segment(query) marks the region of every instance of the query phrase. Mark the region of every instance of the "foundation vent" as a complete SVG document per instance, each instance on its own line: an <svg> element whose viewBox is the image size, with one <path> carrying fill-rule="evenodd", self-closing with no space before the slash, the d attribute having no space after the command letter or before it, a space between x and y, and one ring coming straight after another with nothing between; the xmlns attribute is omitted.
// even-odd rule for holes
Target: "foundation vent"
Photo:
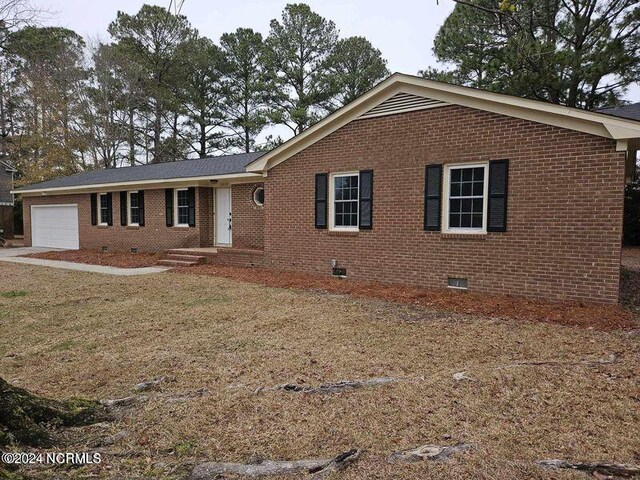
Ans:
<svg viewBox="0 0 640 480"><path fill-rule="evenodd" d="M448 105L446 102L416 95L404 93L398 93L365 113L358 118L363 119L406 112L444 106Z"/></svg>
<svg viewBox="0 0 640 480"><path fill-rule="evenodd" d="M465 278L448 277L448 287L458 289L465 289L465 291L468 287L468 280Z"/></svg>
<svg viewBox="0 0 640 480"><path fill-rule="evenodd" d="M347 276L347 272L346 268L334 267L332 269L332 275L334 276L343 278Z"/></svg>

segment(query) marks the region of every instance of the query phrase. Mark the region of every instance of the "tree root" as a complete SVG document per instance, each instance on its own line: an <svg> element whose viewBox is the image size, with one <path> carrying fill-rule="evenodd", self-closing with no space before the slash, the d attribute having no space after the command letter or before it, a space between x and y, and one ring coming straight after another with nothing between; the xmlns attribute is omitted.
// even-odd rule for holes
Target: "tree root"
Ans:
<svg viewBox="0 0 640 480"><path fill-rule="evenodd" d="M469 450L474 447L470 444L460 444L453 446L439 446L426 444L418 447L393 453L388 458L388 463L398 463L402 462L409 463L426 460L443 461L448 460L452 454Z"/></svg>
<svg viewBox="0 0 640 480"><path fill-rule="evenodd" d="M292 461L275 461L267 460L256 463L249 463L245 464L225 462L208 462L197 465L189 476L189 480L205 480L215 478L220 475L230 474L241 475L248 477L257 477L275 475L284 475L306 473L313 474L313 480L324 478L332 472L346 468L360 457L361 451L356 448L332 458L320 459L307 459Z"/></svg>
<svg viewBox="0 0 640 480"><path fill-rule="evenodd" d="M112 419L107 410L100 402L82 399L72 399L64 401L58 401L34 395L24 389L11 385L0 377L0 445L15 443L36 447L49 447L54 445L57 440L50 428L80 426L87 425Z"/></svg>
<svg viewBox="0 0 640 480"><path fill-rule="evenodd" d="M592 360L584 360L569 362L564 362L555 360L545 361L532 360L528 361L522 361L507 365L497 367L497 369L510 368L525 366L540 366L544 365L557 366L597 366L615 363L617 359L616 355L612 353L608 357Z"/></svg>
<svg viewBox="0 0 640 480"><path fill-rule="evenodd" d="M341 381L329 383L325 383L315 387L309 385L288 383L272 387L259 387L254 393L259 393L263 391L276 390L298 393L312 393L329 394L366 387L379 386L402 381L404 379L392 377L381 377L360 381Z"/></svg>
<svg viewBox="0 0 640 480"><path fill-rule="evenodd" d="M556 459L547 459L537 462L541 467L549 469L569 469L581 471L593 474L597 474L627 478L636 477L640 476L640 466L624 464L594 463L584 463L578 462L574 463Z"/></svg>

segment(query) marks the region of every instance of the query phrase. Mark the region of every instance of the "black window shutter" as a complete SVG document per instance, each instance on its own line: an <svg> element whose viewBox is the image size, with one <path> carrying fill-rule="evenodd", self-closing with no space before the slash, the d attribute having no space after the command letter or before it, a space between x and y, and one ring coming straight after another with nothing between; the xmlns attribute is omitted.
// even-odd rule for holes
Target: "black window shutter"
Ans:
<svg viewBox="0 0 640 480"><path fill-rule="evenodd" d="M173 209L174 190L169 188L165 189L165 199L166 221L166 227L173 227L173 215L174 207Z"/></svg>
<svg viewBox="0 0 640 480"><path fill-rule="evenodd" d="M120 222L121 226L126 226L128 222L127 221L127 192L123 191L121 192L120 193Z"/></svg>
<svg viewBox="0 0 640 480"><path fill-rule="evenodd" d="M372 229L373 203L373 170L364 170L360 171L359 182L359 229Z"/></svg>
<svg viewBox="0 0 640 480"><path fill-rule="evenodd" d="M107 201L107 223L109 226L113 226L113 209L112 194L113 193L110 192L106 193Z"/></svg>
<svg viewBox="0 0 640 480"><path fill-rule="evenodd" d="M188 209L189 223L188 223L190 227L195 227L196 222L195 187L188 187Z"/></svg>
<svg viewBox="0 0 640 480"><path fill-rule="evenodd" d="M489 162L489 187L488 212L487 231L492 232L505 232L507 221L507 205L508 183L509 160L494 160Z"/></svg>
<svg viewBox="0 0 640 480"><path fill-rule="evenodd" d="M90 194L91 214L91 224L95 226L96 224L97 226L97 193L92 193Z"/></svg>
<svg viewBox="0 0 640 480"><path fill-rule="evenodd" d="M442 164L435 164L433 165L427 165L425 171L425 190L424 219L424 229L427 231L439 231L441 227L441 213L442 179Z"/></svg>
<svg viewBox="0 0 640 480"><path fill-rule="evenodd" d="M327 229L327 199L328 173L315 174L315 227L319 229Z"/></svg>
<svg viewBox="0 0 640 480"><path fill-rule="evenodd" d="M145 224L144 197L144 191L138 191L139 221L139 226L144 226Z"/></svg>

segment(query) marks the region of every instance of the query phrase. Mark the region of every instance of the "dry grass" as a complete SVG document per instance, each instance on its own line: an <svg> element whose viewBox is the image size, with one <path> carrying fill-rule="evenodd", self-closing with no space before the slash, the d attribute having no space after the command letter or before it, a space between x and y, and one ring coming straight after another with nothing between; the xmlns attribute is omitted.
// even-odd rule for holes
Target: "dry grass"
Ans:
<svg viewBox="0 0 640 480"><path fill-rule="evenodd" d="M105 429L94 427L75 432L73 450L89 450L83 443L91 433L111 434L124 429L130 434L109 449L126 457L107 452L101 465L54 472L74 477L93 475L103 478L146 476L156 478L180 476L185 470L172 470L177 465L200 460L246 461L252 454L277 460L330 455L358 446L367 452L356 465L339 476L346 479L381 478L516 478L579 479L582 473L542 471L532 463L541 458L637 462L640 451L640 390L637 383L640 360L637 331L602 332L548 324L445 313L418 307L349 296L272 288L210 276L168 273L142 277L114 277L10 264L0 265L0 291L24 291L27 295L0 297L0 375L13 383L52 397L118 398L129 394L134 383L162 374L174 380L164 385L164 391L178 393L205 387L211 394L182 403L170 402L156 397ZM345 379L364 379L379 376L402 376L415 380L328 396L271 391L254 394L256 387L292 382L314 384ZM386 456L393 451L426 443L472 442L477 448L446 463L386 464ZM563 362L607 357L615 353L617 362L598 366L530 366L499 368L520 360L556 360ZM451 375L464 369L473 381L454 382ZM43 478L54 477L53 470L38 470L29 473Z"/></svg>

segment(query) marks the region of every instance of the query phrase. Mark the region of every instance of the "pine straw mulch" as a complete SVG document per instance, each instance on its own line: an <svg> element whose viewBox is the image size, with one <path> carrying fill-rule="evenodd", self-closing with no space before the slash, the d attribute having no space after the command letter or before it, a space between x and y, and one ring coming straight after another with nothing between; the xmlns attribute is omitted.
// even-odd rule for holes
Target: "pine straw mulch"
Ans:
<svg viewBox="0 0 640 480"><path fill-rule="evenodd" d="M312 290L336 294L344 294L362 298L374 298L399 303L420 306L435 310L495 318L506 318L529 321L539 321L604 331L620 329L632 329L640 327L639 319L633 312L618 305L607 305L576 302L561 302L541 301L506 295L482 294L453 290L416 287L393 284L347 280L320 275L262 268L239 267L208 264L181 268L172 271L183 273L219 276L279 288ZM635 292L640 285L640 279L635 287Z"/></svg>
<svg viewBox="0 0 640 480"><path fill-rule="evenodd" d="M24 255L26 257L37 258L42 259L73 262L96 265L108 266L124 268L138 268L155 266L161 257L161 254L140 253L103 252L80 249L82 250L53 251L41 253Z"/></svg>

